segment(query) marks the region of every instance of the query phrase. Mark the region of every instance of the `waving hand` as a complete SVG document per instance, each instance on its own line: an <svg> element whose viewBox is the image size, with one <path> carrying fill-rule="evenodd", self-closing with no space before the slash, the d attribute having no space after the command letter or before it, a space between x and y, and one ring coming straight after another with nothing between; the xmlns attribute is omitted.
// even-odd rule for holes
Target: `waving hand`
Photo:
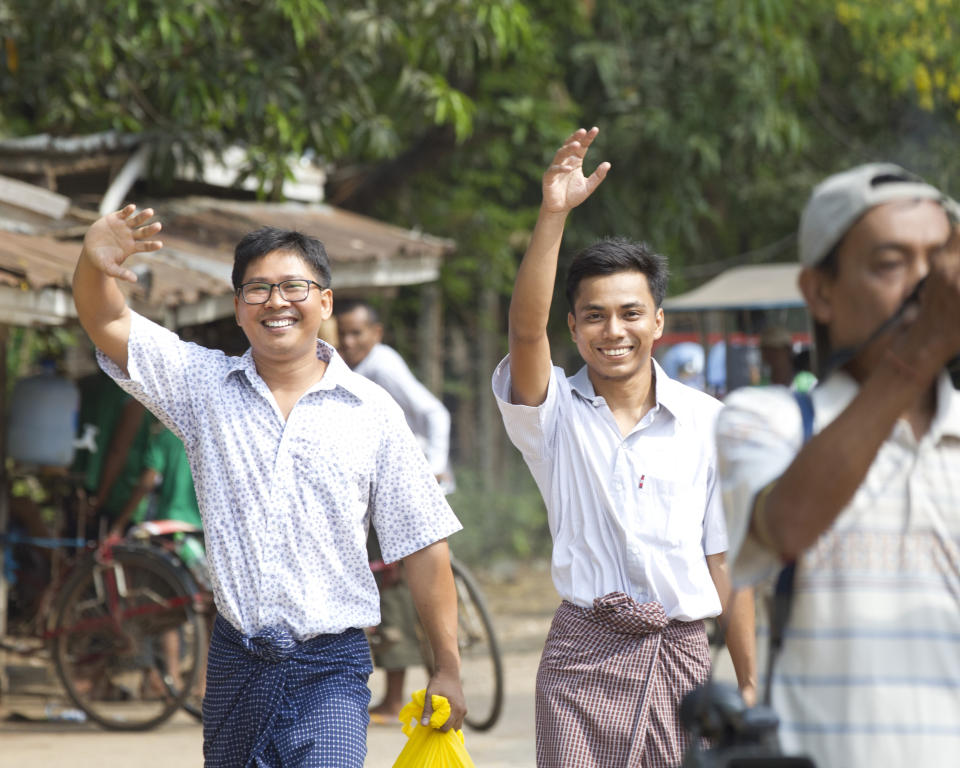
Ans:
<svg viewBox="0 0 960 768"><path fill-rule="evenodd" d="M162 228L159 222L147 223L154 214L153 210L148 208L138 212L135 205L131 204L119 211L107 215L97 220L87 232L84 238L84 249L91 265L107 275L129 282L137 282L136 274L123 266L127 258L135 253L155 251L162 247L162 241L152 239Z"/></svg>
<svg viewBox="0 0 960 768"><path fill-rule="evenodd" d="M549 212L566 212L577 206L590 196L604 179L611 166L609 162L602 162L589 177L585 177L583 171L583 161L587 151L598 133L598 128L594 127L589 130L580 129L573 133L556 153L549 167L543 177L543 209Z"/></svg>

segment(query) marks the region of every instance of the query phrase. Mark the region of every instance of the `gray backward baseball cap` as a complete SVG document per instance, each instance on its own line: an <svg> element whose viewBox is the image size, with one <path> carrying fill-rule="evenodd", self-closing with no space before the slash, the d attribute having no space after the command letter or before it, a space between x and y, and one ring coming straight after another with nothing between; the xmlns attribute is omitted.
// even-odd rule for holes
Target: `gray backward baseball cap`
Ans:
<svg viewBox="0 0 960 768"><path fill-rule="evenodd" d="M918 176L893 163L870 163L830 176L815 187L802 212L799 233L799 260L804 267L812 267L821 262L861 216L874 206L897 200L912 199L927 199L939 201L955 219L958 213L957 203Z"/></svg>

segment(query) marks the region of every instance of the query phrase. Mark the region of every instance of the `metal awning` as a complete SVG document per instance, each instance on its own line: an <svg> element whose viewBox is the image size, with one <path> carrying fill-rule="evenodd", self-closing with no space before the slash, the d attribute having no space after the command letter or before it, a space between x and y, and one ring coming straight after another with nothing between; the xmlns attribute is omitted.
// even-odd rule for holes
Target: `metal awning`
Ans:
<svg viewBox="0 0 960 768"><path fill-rule="evenodd" d="M694 290L664 300L664 308L670 311L697 311L760 309L779 309L801 307L805 305L797 283L801 265L793 263L780 263L742 266L727 270Z"/></svg>
<svg viewBox="0 0 960 768"><path fill-rule="evenodd" d="M322 240L330 257L334 289L370 289L437 281L444 256L454 249L454 241L435 237L322 204L240 202L210 198L191 197L149 201L163 223L163 250L133 257L126 264L150 279L129 288L123 284L133 308L173 328L220 319L233 314L233 294L230 278L235 244L248 232L265 225L299 230ZM44 225L37 213L24 211L21 219L27 226L13 227L9 207L0 218L0 324L60 324L76 316L69 291L80 244L79 239L63 239L64 234L80 234L88 223L68 216Z"/></svg>

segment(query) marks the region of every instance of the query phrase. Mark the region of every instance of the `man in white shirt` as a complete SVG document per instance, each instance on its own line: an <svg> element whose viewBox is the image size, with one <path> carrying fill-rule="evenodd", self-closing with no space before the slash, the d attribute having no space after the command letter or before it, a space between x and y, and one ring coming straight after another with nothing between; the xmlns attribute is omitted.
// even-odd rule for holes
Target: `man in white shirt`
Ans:
<svg viewBox="0 0 960 768"><path fill-rule="evenodd" d="M785 387L743 389L731 394L718 422L718 446L734 583L754 583L777 572L785 562L795 562L793 602L772 684L772 702L780 717L780 740L787 753L806 753L820 766L870 766L874 768L952 764L960 750L960 398L952 387L944 364L960 351L960 258L955 221L956 203L896 164L873 163L831 176L814 189L799 223L800 286L814 322L821 381L812 391L812 436L807 443L799 404Z"/></svg>
<svg viewBox="0 0 960 768"><path fill-rule="evenodd" d="M358 300L337 301L334 310L337 322L338 350L351 369L383 387L400 406L408 424L420 443L431 469L449 494L453 489L453 477L449 460L450 431L451 423L450 413L440 400L416 378L404 360L396 350L382 342L384 330L376 310L366 302Z"/></svg>
<svg viewBox="0 0 960 768"><path fill-rule="evenodd" d="M453 476L449 462L450 415L443 403L416 378L398 352L382 343L383 327L374 308L362 300L336 302L334 309L337 322L338 348L343 358L354 371L383 387L399 405L409 426L420 443L431 468L446 493L453 491ZM380 574L381 622L376 631L374 647L374 660L386 672L386 686L382 701L371 709L371 722L392 725L405 702L404 689L406 668L421 664L422 658L416 632L416 617L411 597L398 567L386 567ZM372 532L369 544L370 561L380 561L379 543Z"/></svg>
<svg viewBox="0 0 960 768"><path fill-rule="evenodd" d="M196 486L218 614L209 652L204 710L204 755L206 768L232 768L239 765L316 765L362 766L367 746L369 650L362 628L378 623L378 596L364 548L369 525L377 528L386 560L404 559L412 591L438 663L427 690L450 699L452 713L445 727L459 727L464 711L457 642L457 606L445 537L459 528L396 404L378 388L351 372L332 348L316 338L319 328L332 312L329 265L321 242L299 233L265 227L244 237L236 248L233 277L237 321L252 347L239 359L192 344L130 310L115 280L137 280L123 262L137 252L158 250L160 223L148 223L154 212L129 206L98 220L87 232L73 279L74 296L80 321L98 348L98 362L119 384L153 411L185 444Z"/></svg>
<svg viewBox="0 0 960 768"><path fill-rule="evenodd" d="M553 539L552 576L562 600L546 641L536 682L537 758L538 768L679 765L687 739L678 720L681 698L708 678L711 658L702 619L720 614L730 619L726 636L744 696L752 698L754 679L752 597L746 594L731 602L725 562L726 534L719 497L712 432L720 404L709 396L669 379L651 357L652 344L663 332L662 302L666 289L666 260L640 244L615 239L593 245L573 259L567 278L568 326L586 366L569 379L552 363L547 327L562 234L567 213L586 199L602 181L611 166L603 162L588 179L582 172L583 157L598 129L573 133L543 176L543 201L532 239L518 271L509 314L509 354L494 373L493 386L508 434L524 456L544 498Z"/></svg>

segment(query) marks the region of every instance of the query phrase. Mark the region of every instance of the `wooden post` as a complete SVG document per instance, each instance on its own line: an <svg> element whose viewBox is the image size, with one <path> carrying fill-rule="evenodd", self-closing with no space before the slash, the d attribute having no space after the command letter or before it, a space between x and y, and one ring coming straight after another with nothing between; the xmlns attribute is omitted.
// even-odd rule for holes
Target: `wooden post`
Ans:
<svg viewBox="0 0 960 768"><path fill-rule="evenodd" d="M476 434L475 387L461 385L456 394L456 406L452 414L457 442L456 455L460 463L466 466L473 466L476 454ZM471 380L475 360L472 360L465 330L460 324L451 325L448 336L448 348L451 376L454 381L463 382Z"/></svg>
<svg viewBox="0 0 960 768"><path fill-rule="evenodd" d="M478 421L479 466L484 489L495 487L497 479L495 475L497 444L497 435L500 429L500 423L494 398L490 386L490 378L496 362L499 297L494 287L486 286L481 289L480 298L480 320L477 361Z"/></svg>
<svg viewBox="0 0 960 768"><path fill-rule="evenodd" d="M8 325L0 324L0 534L7 533L9 514L9 479L6 472L7 447L6 443L7 425L7 350L9 332ZM5 637L7 630L7 614L8 592L5 576L4 546L0 546L0 638ZM6 652L0 649L0 699L8 692Z"/></svg>
<svg viewBox="0 0 960 768"><path fill-rule="evenodd" d="M420 319L417 331L417 345L419 353L418 367L421 380L427 388L437 396L442 398L443 385L442 335L440 287L436 281L422 286L420 290Z"/></svg>

